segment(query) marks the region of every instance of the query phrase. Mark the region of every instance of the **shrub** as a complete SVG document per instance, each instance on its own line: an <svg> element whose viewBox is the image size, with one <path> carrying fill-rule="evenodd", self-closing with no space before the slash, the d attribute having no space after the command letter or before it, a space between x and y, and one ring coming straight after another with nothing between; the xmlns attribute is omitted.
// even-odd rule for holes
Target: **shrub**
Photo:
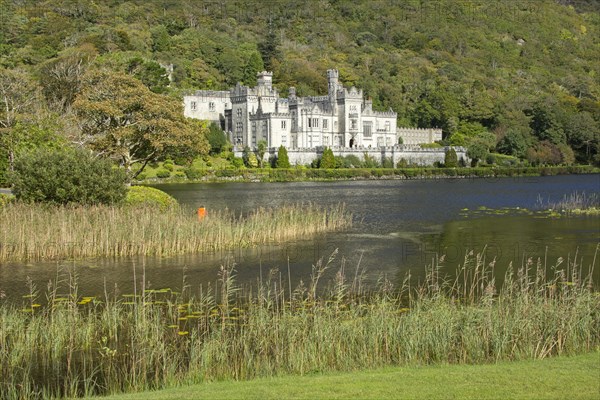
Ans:
<svg viewBox="0 0 600 400"><path fill-rule="evenodd" d="M169 160L168 160L163 163L163 168L168 171L172 172L174 168L173 162Z"/></svg>
<svg viewBox="0 0 600 400"><path fill-rule="evenodd" d="M444 165L447 168L453 168L458 167L458 157L456 152L454 148L451 147L445 154Z"/></svg>
<svg viewBox="0 0 600 400"><path fill-rule="evenodd" d="M141 181L146 179L147 177L146 173L142 172L143 173L139 173L135 178L136 180Z"/></svg>
<svg viewBox="0 0 600 400"><path fill-rule="evenodd" d="M177 178L186 178L186 174L182 171L177 171L174 173L174 177Z"/></svg>
<svg viewBox="0 0 600 400"><path fill-rule="evenodd" d="M283 145L279 147L278 152L277 159L275 164L276 168L290 168L289 158L286 149Z"/></svg>
<svg viewBox="0 0 600 400"><path fill-rule="evenodd" d="M242 158L238 157L233 157L231 161L231 162L234 167L239 169L240 168L244 166L244 162Z"/></svg>
<svg viewBox="0 0 600 400"><path fill-rule="evenodd" d="M161 179L168 178L171 176L171 172L168 170L164 169L160 169L156 172L156 176Z"/></svg>
<svg viewBox="0 0 600 400"><path fill-rule="evenodd" d="M206 137L210 145L210 154L216 154L220 153L223 149L227 147L228 142L225 133L223 132L218 124L214 122L210 124L209 128L206 133Z"/></svg>
<svg viewBox="0 0 600 400"><path fill-rule="evenodd" d="M396 166L398 168L404 168L408 167L408 163L406 159L403 158L399 160Z"/></svg>
<svg viewBox="0 0 600 400"><path fill-rule="evenodd" d="M335 158L333 152L330 148L325 148L323 152L323 154L320 161L319 168L324 169L331 169L336 167Z"/></svg>
<svg viewBox="0 0 600 400"><path fill-rule="evenodd" d="M206 171L201 169L190 167L191 168L186 168L184 171L185 176L189 179L192 180L197 180L207 175Z"/></svg>
<svg viewBox="0 0 600 400"><path fill-rule="evenodd" d="M393 160L392 159L388 157L384 157L382 165L383 168L394 168Z"/></svg>
<svg viewBox="0 0 600 400"><path fill-rule="evenodd" d="M10 175L10 180L13 186L13 193L18 200L29 202L45 202L57 204L111 204L121 202L125 197L127 176L123 169L114 168L112 163L108 160L96 158L87 151L71 149L63 150L38 149L32 151L20 153L16 158L14 165L14 170Z"/></svg>
<svg viewBox="0 0 600 400"><path fill-rule="evenodd" d="M0 208L14 201L15 197L13 195L0 193Z"/></svg>
<svg viewBox="0 0 600 400"><path fill-rule="evenodd" d="M375 158L370 156L366 151L364 154L364 159L362 164L363 168L379 168L380 166L376 159Z"/></svg>
<svg viewBox="0 0 600 400"><path fill-rule="evenodd" d="M141 206L156 207L164 211L165 210L177 207L178 205L177 201L173 197L162 191L154 188L143 186L133 186L128 190L125 202L127 205L141 207Z"/></svg>

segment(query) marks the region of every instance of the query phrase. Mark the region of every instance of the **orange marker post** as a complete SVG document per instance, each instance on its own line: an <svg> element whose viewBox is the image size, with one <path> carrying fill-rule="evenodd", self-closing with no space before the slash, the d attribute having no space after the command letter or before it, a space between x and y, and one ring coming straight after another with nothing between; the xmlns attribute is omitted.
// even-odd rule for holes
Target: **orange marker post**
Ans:
<svg viewBox="0 0 600 400"><path fill-rule="evenodd" d="M201 207L197 209L198 220L201 221L206 217L206 211L205 207Z"/></svg>

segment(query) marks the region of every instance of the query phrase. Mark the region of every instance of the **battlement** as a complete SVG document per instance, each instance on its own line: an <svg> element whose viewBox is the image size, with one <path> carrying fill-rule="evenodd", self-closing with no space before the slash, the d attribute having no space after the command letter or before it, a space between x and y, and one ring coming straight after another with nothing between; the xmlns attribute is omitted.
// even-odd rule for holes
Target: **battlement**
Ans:
<svg viewBox="0 0 600 400"><path fill-rule="evenodd" d="M361 89L357 89L356 87L352 86L350 89L346 88L340 88L337 92L337 97L341 99L358 99L362 100L363 96L363 90Z"/></svg>
<svg viewBox="0 0 600 400"><path fill-rule="evenodd" d="M230 91L226 91L204 90L198 90L194 92L186 94L186 96L192 96L202 98L216 98L229 99L230 97Z"/></svg>

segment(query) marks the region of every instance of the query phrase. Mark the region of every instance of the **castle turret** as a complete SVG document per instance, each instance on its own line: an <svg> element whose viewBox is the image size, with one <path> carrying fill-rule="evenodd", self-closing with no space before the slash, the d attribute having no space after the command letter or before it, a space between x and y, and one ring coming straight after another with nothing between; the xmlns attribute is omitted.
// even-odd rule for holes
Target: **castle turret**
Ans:
<svg viewBox="0 0 600 400"><path fill-rule="evenodd" d="M339 85L338 81L339 77L338 70L334 69L329 69L331 70L327 70L328 86L328 92L329 100L332 105L336 105L337 96L337 92Z"/></svg>
<svg viewBox="0 0 600 400"><path fill-rule="evenodd" d="M272 81L273 73L271 72L264 71L257 73L257 81L258 87L265 87L270 90L272 87Z"/></svg>

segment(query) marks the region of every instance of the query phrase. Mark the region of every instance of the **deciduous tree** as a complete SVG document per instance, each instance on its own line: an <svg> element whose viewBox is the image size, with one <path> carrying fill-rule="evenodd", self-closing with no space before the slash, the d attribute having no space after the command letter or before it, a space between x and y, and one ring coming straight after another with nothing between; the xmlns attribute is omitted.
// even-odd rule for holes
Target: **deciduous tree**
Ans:
<svg viewBox="0 0 600 400"><path fill-rule="evenodd" d="M83 89L73 105L80 120L85 141L89 146L100 154L117 159L131 178L135 178L145 167L150 162L182 149L197 154L206 154L208 150L208 143L203 133L195 132L189 122L183 115L183 105L179 99L153 93L137 79L124 73L100 71L93 71L86 76Z"/></svg>

